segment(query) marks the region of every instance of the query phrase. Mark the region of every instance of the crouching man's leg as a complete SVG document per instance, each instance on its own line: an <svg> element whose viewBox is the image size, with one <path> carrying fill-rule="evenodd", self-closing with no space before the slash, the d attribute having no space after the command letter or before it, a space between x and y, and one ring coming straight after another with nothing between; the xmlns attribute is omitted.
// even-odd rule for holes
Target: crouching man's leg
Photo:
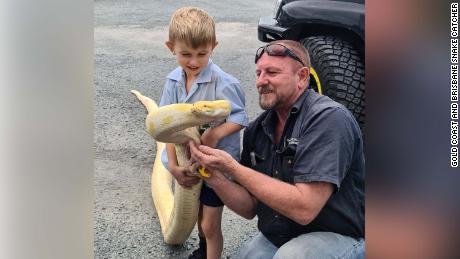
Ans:
<svg viewBox="0 0 460 259"><path fill-rule="evenodd" d="M239 250L237 258L246 259L262 259L273 258L278 248L274 245L267 239L264 236L260 231L258 234L244 243Z"/></svg>
<svg viewBox="0 0 460 259"><path fill-rule="evenodd" d="M273 258L276 259L297 258L308 259L316 259L320 258L323 259L332 258L355 259L359 259L364 258L364 240L359 238L359 240L346 236L330 232L315 232L301 235L289 241L278 249Z"/></svg>

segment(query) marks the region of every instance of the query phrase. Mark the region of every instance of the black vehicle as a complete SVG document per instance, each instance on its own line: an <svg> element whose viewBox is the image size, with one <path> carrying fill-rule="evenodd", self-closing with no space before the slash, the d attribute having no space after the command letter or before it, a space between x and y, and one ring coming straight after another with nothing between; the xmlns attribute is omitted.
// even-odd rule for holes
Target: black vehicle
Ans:
<svg viewBox="0 0 460 259"><path fill-rule="evenodd" d="M365 113L364 52L364 0L333 0L277 0L275 7L274 16L261 18L258 27L258 37L260 41L267 42L280 39L287 39L299 41L306 47L309 52L311 60L311 67L310 86L319 93L324 94L341 103L351 111L363 130Z"/></svg>

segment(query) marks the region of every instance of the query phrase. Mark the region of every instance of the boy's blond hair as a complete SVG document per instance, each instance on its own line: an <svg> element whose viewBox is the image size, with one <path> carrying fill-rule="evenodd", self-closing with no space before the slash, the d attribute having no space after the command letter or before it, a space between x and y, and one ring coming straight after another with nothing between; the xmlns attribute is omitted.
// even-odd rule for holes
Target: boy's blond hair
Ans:
<svg viewBox="0 0 460 259"><path fill-rule="evenodd" d="M197 48L209 44L216 44L215 28L215 24L211 16L208 15L204 10L194 7L184 7L175 11L170 21L169 28L169 40L172 44L177 40L183 41L187 45L193 48Z"/></svg>

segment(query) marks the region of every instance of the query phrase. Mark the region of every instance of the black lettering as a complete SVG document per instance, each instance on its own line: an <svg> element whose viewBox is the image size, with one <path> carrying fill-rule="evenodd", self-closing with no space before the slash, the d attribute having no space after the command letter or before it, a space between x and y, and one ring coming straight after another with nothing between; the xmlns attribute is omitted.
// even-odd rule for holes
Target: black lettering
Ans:
<svg viewBox="0 0 460 259"><path fill-rule="evenodd" d="M456 65L451 65L451 80L458 80L458 66Z"/></svg>

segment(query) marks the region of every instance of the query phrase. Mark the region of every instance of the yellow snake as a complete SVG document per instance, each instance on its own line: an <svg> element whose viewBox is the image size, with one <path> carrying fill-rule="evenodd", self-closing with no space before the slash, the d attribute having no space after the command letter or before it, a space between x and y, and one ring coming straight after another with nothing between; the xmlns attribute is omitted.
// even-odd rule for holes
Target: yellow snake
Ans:
<svg viewBox="0 0 460 259"><path fill-rule="evenodd" d="M179 185L167 170L161 161L161 153L165 147L165 143L174 143L179 166L185 166L187 163L186 150L186 144L190 139L200 144L200 136L196 127L205 124L218 120L223 120L230 114L231 106L229 102L225 100L211 101L200 101L193 104L186 103L166 105L168 106L158 107L154 101L135 90L131 91L144 106L147 110L148 114L146 118L146 127L148 132L157 142L157 147L156 156L152 172L151 189L154 202L160 223L164 240L168 244L182 244L189 236L197 220L199 208L199 197L202 181L188 190ZM206 176L204 171L201 167L200 174ZM174 192L172 188L174 180Z"/></svg>

